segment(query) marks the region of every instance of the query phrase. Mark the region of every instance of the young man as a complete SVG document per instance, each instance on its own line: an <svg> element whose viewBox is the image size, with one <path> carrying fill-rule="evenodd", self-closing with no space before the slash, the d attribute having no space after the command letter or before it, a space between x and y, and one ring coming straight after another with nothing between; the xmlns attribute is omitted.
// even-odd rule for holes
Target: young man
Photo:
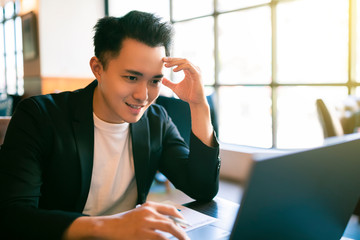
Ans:
<svg viewBox="0 0 360 240"><path fill-rule="evenodd" d="M4 143L0 151L0 185L1 235L9 239L80 239L84 238L105 239L167 239L156 230L169 232L179 239L187 239L186 234L166 216L182 216L172 207L162 204L145 201L155 174L158 169L178 188L196 200L209 201L216 195L218 188L218 178L220 163L218 157L219 148L213 133L208 105L204 93L199 69L186 59L168 57L172 31L171 26L151 14L133 11L121 18L108 17L99 20L96 26L94 39L95 55L89 62L96 80L83 89L72 92L32 97L21 102L11 120ZM161 84L167 86L191 106L192 132L189 148L185 143L163 108L153 103L158 96ZM164 66L176 72L183 71L186 77L177 85L163 77ZM109 215L133 209L119 218ZM143 204L138 208L133 208L138 204Z"/></svg>

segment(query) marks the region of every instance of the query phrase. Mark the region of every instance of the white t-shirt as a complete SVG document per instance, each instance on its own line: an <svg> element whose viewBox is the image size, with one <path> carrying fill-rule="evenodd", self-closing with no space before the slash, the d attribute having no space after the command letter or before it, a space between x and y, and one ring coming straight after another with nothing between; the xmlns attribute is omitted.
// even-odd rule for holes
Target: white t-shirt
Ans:
<svg viewBox="0 0 360 240"><path fill-rule="evenodd" d="M129 210L135 207L137 200L137 190L134 170L132 148L130 137L129 123L115 124L108 123L103 121L93 114L94 122L94 157L91 183L88 197L83 213L93 216L104 215L109 215Z"/></svg>

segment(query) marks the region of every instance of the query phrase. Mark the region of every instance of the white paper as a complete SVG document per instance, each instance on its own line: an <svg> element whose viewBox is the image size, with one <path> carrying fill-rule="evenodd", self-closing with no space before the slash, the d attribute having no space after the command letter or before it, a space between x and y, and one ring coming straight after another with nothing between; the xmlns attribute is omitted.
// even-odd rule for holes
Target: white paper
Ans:
<svg viewBox="0 0 360 240"><path fill-rule="evenodd" d="M212 223L216 221L217 221L217 219L204 214L194 210L181 205L173 202L171 201L165 201L161 203L171 205L177 208L178 210L183 216L186 222L187 222L192 226L184 228L183 228L185 232L191 231L192 230ZM169 233L159 231L167 237L173 236Z"/></svg>
<svg viewBox="0 0 360 240"><path fill-rule="evenodd" d="M171 205L177 208L178 210L183 216L186 222L187 222L192 226L183 228L185 232L210 224L216 221L217 221L217 219L204 214L171 201L164 201L163 204L166 204ZM160 232L167 237L171 237L173 235L172 234L165 232L163 232L158 230L156 231ZM117 217L118 217L132 210L112 215L110 216Z"/></svg>

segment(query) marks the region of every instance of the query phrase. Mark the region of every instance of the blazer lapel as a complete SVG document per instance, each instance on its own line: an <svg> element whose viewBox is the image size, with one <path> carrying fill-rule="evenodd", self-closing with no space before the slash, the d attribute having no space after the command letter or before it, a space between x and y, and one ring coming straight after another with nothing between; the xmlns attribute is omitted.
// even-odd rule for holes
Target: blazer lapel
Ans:
<svg viewBox="0 0 360 240"><path fill-rule="evenodd" d="M72 123L73 125L73 129L77 146L81 172L80 174L81 178L81 184L78 202L77 201L76 208L80 212L82 212L86 202L89 192L92 174L93 163L94 141L94 133L93 110L93 94L94 90L97 85L96 81L93 82L81 92L77 93L74 96L71 102L73 104L74 118Z"/></svg>
<svg viewBox="0 0 360 240"><path fill-rule="evenodd" d="M93 111L93 107L92 103L94 90L97 85L97 81L95 81L74 96L71 102L74 103L73 109L74 115L73 124L73 128L79 156L81 171L81 188L78 201L76 207L77 211L82 212L85 205L89 192L92 174L94 146L94 132ZM137 122L130 125L132 144L132 148L134 160L135 175L137 184L138 194L138 203L142 203L146 200L148 180L148 174L150 155L150 150L149 129L148 120L145 113L143 117Z"/></svg>
<svg viewBox="0 0 360 240"><path fill-rule="evenodd" d="M147 192L146 194L147 189L146 189L148 178L148 172L150 155L149 128L147 119L144 115L139 121L131 125L132 148L134 160L135 174L137 184L138 192L138 203L145 203Z"/></svg>

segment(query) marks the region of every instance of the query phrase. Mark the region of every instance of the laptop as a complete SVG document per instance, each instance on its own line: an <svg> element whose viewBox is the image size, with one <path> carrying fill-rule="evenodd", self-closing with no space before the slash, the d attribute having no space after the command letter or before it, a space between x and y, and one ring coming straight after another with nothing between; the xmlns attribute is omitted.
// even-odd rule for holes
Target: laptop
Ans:
<svg viewBox="0 0 360 240"><path fill-rule="evenodd" d="M360 134L352 134L347 136L333 138L323 146L315 148L270 157L262 156L253 156L254 161L249 178L247 182L238 213L232 231L227 233L213 225L201 229L193 230L188 233L191 239L204 239L204 233L210 239L229 239L233 240L244 239L290 239L295 240L314 239L339 240L342 236L349 220L360 197Z"/></svg>

